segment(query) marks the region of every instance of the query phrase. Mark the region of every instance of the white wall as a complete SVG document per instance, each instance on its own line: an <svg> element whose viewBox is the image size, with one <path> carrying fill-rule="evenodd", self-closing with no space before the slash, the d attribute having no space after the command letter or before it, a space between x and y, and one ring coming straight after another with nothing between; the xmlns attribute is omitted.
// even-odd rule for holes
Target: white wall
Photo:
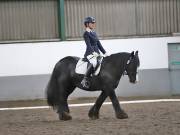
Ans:
<svg viewBox="0 0 180 135"><path fill-rule="evenodd" d="M0 76L11 76L28 75L43 74L47 74L51 73L54 66L57 61L62 58L69 55L82 57L85 51L85 45L84 41L66 41L64 42L53 42L31 43L5 44L0 44ZM162 37L160 38L142 38L124 39L102 40L101 41L104 47L109 54L121 52L129 52L137 50L139 51L140 58L141 64L140 69L149 69L168 68L168 56L167 43L173 43L180 42L180 37Z"/></svg>

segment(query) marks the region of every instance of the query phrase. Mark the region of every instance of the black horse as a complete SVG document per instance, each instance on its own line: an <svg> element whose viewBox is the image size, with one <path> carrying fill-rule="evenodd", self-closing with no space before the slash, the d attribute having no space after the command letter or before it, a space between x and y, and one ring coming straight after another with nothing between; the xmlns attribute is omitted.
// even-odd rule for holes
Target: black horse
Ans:
<svg viewBox="0 0 180 135"><path fill-rule="evenodd" d="M116 117L120 119L128 118L128 116L121 108L118 100L115 93L115 89L116 89L119 83L121 76L125 74L129 76L129 81L132 83L136 83L136 79L137 69L139 65L140 61L139 63L138 51L130 53L125 52L121 53L113 54L104 58L101 65L101 69L99 74L90 78L90 84L91 82L90 88L86 89L82 88L81 83L82 78L83 80L83 75L82 75L75 73L75 68L79 58L77 57L68 56L62 59L56 64L47 87L46 91L48 104L54 108L55 109L57 109L57 113L59 114L59 119L62 120L69 120L73 118L70 115L70 113L67 101L69 95L73 92L76 87L89 91L102 91L100 95L97 99L97 100L90 110L88 115L92 119L98 119L99 117L99 112L100 108L105 100L108 96L112 102L113 107L115 111Z"/></svg>

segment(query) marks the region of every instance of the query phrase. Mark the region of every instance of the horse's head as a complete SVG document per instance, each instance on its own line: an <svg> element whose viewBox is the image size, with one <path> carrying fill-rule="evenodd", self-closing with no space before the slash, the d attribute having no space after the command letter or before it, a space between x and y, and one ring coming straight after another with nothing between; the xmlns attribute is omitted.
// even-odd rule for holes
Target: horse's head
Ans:
<svg viewBox="0 0 180 135"><path fill-rule="evenodd" d="M138 55L138 51L135 52L135 54L134 54L134 50L130 55L130 56L125 67L125 71L124 74L128 75L130 83L131 82L132 83L136 83L138 80L138 72L137 71L140 64Z"/></svg>

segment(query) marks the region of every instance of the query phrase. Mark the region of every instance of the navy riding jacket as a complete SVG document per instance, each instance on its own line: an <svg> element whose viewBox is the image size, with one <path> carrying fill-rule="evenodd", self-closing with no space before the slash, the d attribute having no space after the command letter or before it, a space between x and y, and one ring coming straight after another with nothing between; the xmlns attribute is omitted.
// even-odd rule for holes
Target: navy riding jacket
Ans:
<svg viewBox="0 0 180 135"><path fill-rule="evenodd" d="M104 48L103 48L98 38L96 33L92 31L88 32L89 31L85 31L83 35L85 41L87 48L86 46L86 51L84 55L85 58L89 55L93 53L94 52L98 53L99 54L100 54L99 49L104 55L106 52Z"/></svg>

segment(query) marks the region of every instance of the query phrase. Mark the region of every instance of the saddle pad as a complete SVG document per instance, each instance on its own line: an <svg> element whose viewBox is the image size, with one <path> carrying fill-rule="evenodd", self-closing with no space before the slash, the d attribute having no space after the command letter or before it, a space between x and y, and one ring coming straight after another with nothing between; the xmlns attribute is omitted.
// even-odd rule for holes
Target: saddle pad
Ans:
<svg viewBox="0 0 180 135"><path fill-rule="evenodd" d="M85 74L87 70L87 64L89 63L84 61L81 59L77 62L76 66L75 71L77 74L83 74L84 75ZM100 71L101 65L102 64L100 64L96 71L95 70L94 75L98 75Z"/></svg>

